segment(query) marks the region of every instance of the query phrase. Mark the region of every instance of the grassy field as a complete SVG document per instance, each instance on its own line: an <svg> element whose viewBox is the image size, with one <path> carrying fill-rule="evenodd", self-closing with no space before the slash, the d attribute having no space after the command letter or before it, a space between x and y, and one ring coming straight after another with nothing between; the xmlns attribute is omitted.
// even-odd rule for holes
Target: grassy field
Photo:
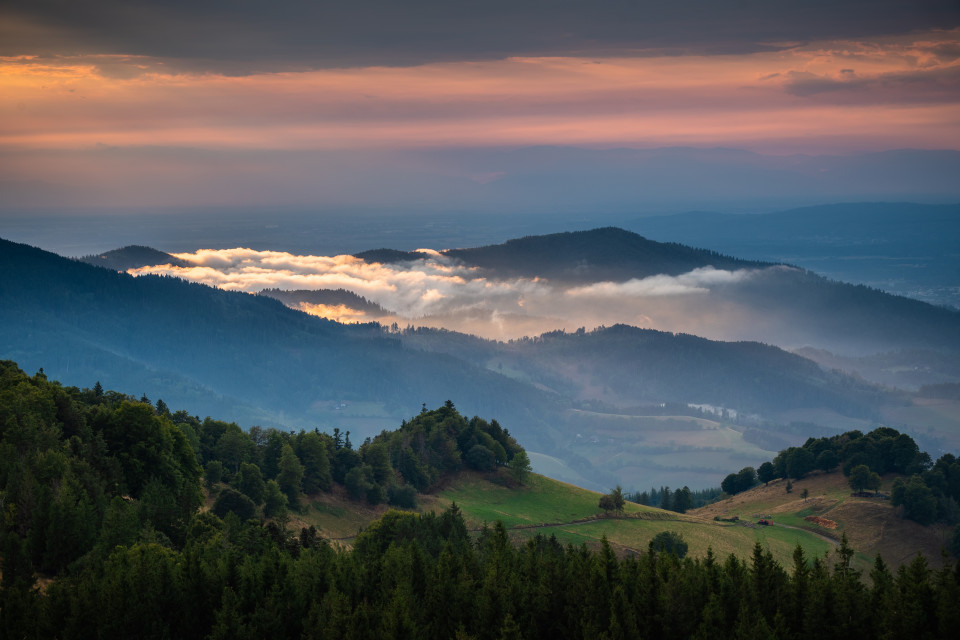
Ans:
<svg viewBox="0 0 960 640"><path fill-rule="evenodd" d="M944 527L925 527L900 519L885 500L852 498L845 478L839 473L814 475L793 483L792 493L785 492L785 482L777 481L683 515L627 502L623 518L608 518L598 506L600 494L539 475L532 475L525 486L512 489L473 472L463 473L433 495L420 496L420 512L440 512L456 502L470 530L501 520L514 540L519 543L538 534L555 536L561 543L598 547L604 535L620 554L644 552L653 536L663 531L676 531L686 539L692 557L703 557L709 548L721 560L731 553L748 560L757 541L785 567L791 567L794 547L800 543L808 558L829 555L828 563L836 561L832 553L844 532L856 552L853 565L867 574L878 551L892 567L910 561L920 550L934 567L941 564L940 548L949 533ZM292 518L290 527L315 526L323 536L349 547L353 535L386 512L387 506L371 507L349 501L342 492L313 496L303 514ZM826 529L803 519L808 516L819 516L836 523L836 529ZM771 518L775 524L767 527L754 524L761 515ZM720 522L713 518L737 515L742 520L737 523ZM810 494L805 501L800 495L805 487ZM893 481L886 477L884 489Z"/></svg>
<svg viewBox="0 0 960 640"><path fill-rule="evenodd" d="M305 502L305 507L302 514L290 514L291 518L288 527L296 531L303 527L315 526L322 537L341 542L347 547L358 532L383 515L389 508L385 505L370 506L365 503L351 501L342 487L336 487L331 494L320 493L309 497Z"/></svg>
<svg viewBox="0 0 960 640"><path fill-rule="evenodd" d="M896 565L909 561L919 552L923 553L932 565L938 566L942 563L940 551L951 532L947 527L937 525L926 527L900 518L886 499L853 497L846 477L839 472L812 474L804 479L792 482L792 493L785 492L786 482L779 480L691 512L694 515L706 518L736 516L755 519L760 514L769 515L776 523L800 528L836 539L845 534L857 554L858 563L861 567L872 562L876 554L880 553L889 564ZM829 529L805 520L807 516L817 516L836 523L836 528ZM884 477L881 492L889 492L894 477ZM801 495L805 488L809 493L805 501Z"/></svg>
<svg viewBox="0 0 960 640"><path fill-rule="evenodd" d="M625 518L602 518L603 511L598 508L599 494L539 476L532 477L529 486L513 490L493 484L475 475L465 475L439 494L434 508L443 508L455 501L462 510L470 528L500 520L509 528L564 523L560 525L510 529L511 536L519 542L538 534L553 535L563 543L582 544L596 548L604 535L614 548L624 553L645 551L651 539L658 533L669 530L679 532L689 544L691 556L704 556L709 548L721 558L733 552L742 558L749 557L756 540L770 551L779 562L790 565L794 548L799 542L808 555L823 555L835 546L810 532L779 528L750 527L739 524L722 523L696 516L683 515L630 503L625 508ZM574 521L594 517L599 518L579 523Z"/></svg>
<svg viewBox="0 0 960 640"><path fill-rule="evenodd" d="M553 523L563 523L603 514L598 504L600 494L539 475L531 475L526 485L513 489L490 482L475 473L463 473L454 483L437 494L437 508L444 508L454 501L463 511L468 527L477 527L484 522L491 523L500 520L508 527L520 525L535 525ZM624 511L628 514L662 514L660 510L628 503Z"/></svg>
<svg viewBox="0 0 960 640"><path fill-rule="evenodd" d="M517 539L523 539L541 533L545 535L554 535L563 543L598 545L604 535L615 549L631 552L644 552L655 534L668 530L680 533L689 546L689 554L694 557L703 557L710 548L716 556L723 558L732 553L743 559L749 557L756 541L769 550L776 560L786 567L792 565L792 556L795 546L800 543L808 557L829 553L835 546L806 532L780 528L751 528L741 525L689 520L621 520L609 519L578 525L536 530L525 530L513 532Z"/></svg>

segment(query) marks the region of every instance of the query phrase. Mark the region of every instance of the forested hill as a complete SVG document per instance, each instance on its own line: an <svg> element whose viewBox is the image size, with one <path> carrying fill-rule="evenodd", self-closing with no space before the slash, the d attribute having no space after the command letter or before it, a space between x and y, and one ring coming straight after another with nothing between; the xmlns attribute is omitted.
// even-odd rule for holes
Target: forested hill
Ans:
<svg viewBox="0 0 960 640"><path fill-rule="evenodd" d="M705 322L697 332L713 338L757 340L789 348L812 346L848 354L920 349L957 352L960 348L960 311L890 294L866 286L834 281L805 269L735 258L715 252L674 243L657 242L615 227L527 237L485 247L445 250L441 254L478 269L477 274L492 280L508 280L519 277L548 279L552 282L571 285L609 281L620 282L660 275L679 275L704 267L733 271L750 268L750 276L731 284L714 287L702 298L710 303L694 310L681 305L673 312L679 317L691 313L709 316L708 310L735 311L743 318L731 326L723 314ZM421 254L380 249L356 255L370 262L406 262L424 258ZM653 309L672 309L670 300L657 299Z"/></svg>
<svg viewBox="0 0 960 640"><path fill-rule="evenodd" d="M855 551L843 537L831 555L810 557L798 543L790 567L781 566L758 539L750 556L685 558L687 546L675 531L654 537L644 551L619 558L604 535L597 550L561 544L555 536L536 535L517 547L500 521L471 534L456 504L439 514L389 511L356 536L350 550L321 539L314 528L288 529L283 510L290 500L279 488L307 476L290 441L281 443L275 478L264 483L256 460L271 461L277 431L258 446L234 425L207 420L197 428L181 414L100 389L63 388L39 373L28 377L10 362L0 362L0 560L0 638L170 638L223 640L241 638L574 638L819 638L847 640L882 638L948 638L960 623L960 574L948 560L935 572L919 554L895 572L877 555L868 579L853 566ZM504 430L458 420L452 405L419 415L407 431L385 435L378 444L392 453L394 445L427 455L417 435L449 452L502 446L506 457L521 455ZM240 518L237 507L200 510L202 481L222 495L245 496L262 488L267 517L256 507L252 518ZM210 477L211 464L232 456L235 490ZM316 433L302 434L303 450L336 455ZM371 453L371 475L384 462ZM200 463L208 454L207 477L202 477ZM341 441L336 451L352 451Z"/></svg>
<svg viewBox="0 0 960 640"><path fill-rule="evenodd" d="M719 269L733 269L769 266L770 263L743 260L679 244L651 241L635 233L612 227L570 232L513 239L502 244L473 248L449 249L440 253L470 266L479 267L489 278L537 277L575 283L594 282L608 280L621 281L661 274L676 275L709 265ZM424 258L423 254L382 249L360 253L355 256L370 262L403 262Z"/></svg>
<svg viewBox="0 0 960 640"><path fill-rule="evenodd" d="M806 407L826 407L845 415L873 418L879 405L894 399L884 390L836 371L824 371L813 362L778 348L755 342L721 342L688 335L618 325L587 331L566 332L557 331L505 343L488 342L446 331L424 328L403 330L400 338L411 347L445 352L476 363L495 361L507 370L520 372L527 379L571 397L589 399L592 390L603 389L603 401L622 407L661 402L697 402L737 408L741 412L771 413Z"/></svg>
<svg viewBox="0 0 960 640"><path fill-rule="evenodd" d="M701 249L697 249L674 243L663 243L649 240L635 233L612 227L591 230L525 237L508 241L504 244L468 249L453 249L442 252L447 256L495 273L499 277L542 277L572 282L594 282L608 280L625 280L661 274L678 275L699 268L709 266L719 269L736 269L769 266L769 263L742 260Z"/></svg>
<svg viewBox="0 0 960 640"><path fill-rule="evenodd" d="M320 305L336 306L341 305L364 312L368 317L377 318L390 313L382 307L351 291L343 289L291 290L283 290L274 288L259 290L259 295L276 299L288 306L295 307L301 303Z"/></svg>
<svg viewBox="0 0 960 640"><path fill-rule="evenodd" d="M96 266L100 266L118 271L125 271L146 266L169 264L175 266L186 267L187 263L167 253L148 247L137 245L131 245L99 254L80 257L79 261Z"/></svg>
<svg viewBox="0 0 960 640"><path fill-rule="evenodd" d="M627 280L661 274L676 275L707 266L725 270L758 269L751 278L713 294L716 306L736 305L749 320L743 323L753 335L745 335L729 330L725 333L785 346L818 345L841 352L876 351L907 349L960 350L960 311L890 294L869 287L833 281L805 269L777 267L767 262L743 260L680 244L656 242L620 228L601 229L522 238L487 247L448 250L442 253L479 268L489 278L541 277L578 283Z"/></svg>
<svg viewBox="0 0 960 640"><path fill-rule="evenodd" d="M791 447L780 451L772 461L764 462L755 471L751 466L728 475L720 486L730 495L749 489L758 482L766 483L777 478L798 480L815 470L830 472L839 467L850 480L851 488L858 492L879 489L882 475L899 474L891 489L891 504L895 507L903 505L903 516L924 525L939 521L951 526L960 524L960 463L952 453L946 453L934 462L928 453L922 451L910 436L888 427L880 427L865 434L859 431L852 431L828 437L810 438L801 447ZM956 538L960 544L960 527Z"/></svg>
<svg viewBox="0 0 960 640"><path fill-rule="evenodd" d="M0 356L16 360L27 369L45 368L68 383L87 386L96 380L131 393L160 388L167 401L197 413L275 424L281 414L290 424L308 426L317 404L362 401L381 403L398 416L413 414L424 403L437 405L449 398L461 398L461 406L470 415L491 415L527 426L531 438L537 438L537 427L556 399L527 385L447 356L405 348L395 337L386 336L376 325L343 325L291 310L273 298L220 290L172 278L148 276L138 278L73 261L28 246L0 240Z"/></svg>
<svg viewBox="0 0 960 640"><path fill-rule="evenodd" d="M0 358L12 359L31 372L41 368L68 384L85 387L98 380L109 387L138 395L148 391L196 415L215 415L247 425L342 428L370 437L420 409L455 397L465 415L489 415L514 426L512 431L534 451L571 461L588 480L610 486L611 478L578 457L571 441L584 427L570 422L572 409L618 413L645 403L711 404L779 420L768 413L793 409L831 410L847 416L871 419L878 404L898 400L878 388L834 372L824 372L808 360L759 343L725 343L620 325L592 332L554 333L505 345L451 332L423 330L399 332L376 325L343 325L295 311L268 296L229 292L168 277L131 275L94 267L22 245L0 240ZM716 450L714 468L727 468L729 450Z"/></svg>
<svg viewBox="0 0 960 640"><path fill-rule="evenodd" d="M466 468L519 488L530 473L526 452L499 422L464 418L449 400L436 410L425 409L393 431L386 431L354 448L349 432L291 431L255 428L245 432L236 425L207 417L202 421L182 410L173 412L161 398L154 403L104 389L98 381L93 388L64 387L41 373L29 377L12 362L0 360L0 500L0 556L10 561L3 564L4 579L31 579L33 569L48 574L61 574L77 562L98 562L118 544L129 545L146 536L171 547L182 547L189 536L190 524L202 502L201 479L213 501L212 513L227 520L272 519L281 523L289 513L304 513L304 501L339 488L358 506L386 503L414 509L419 495L434 488Z"/></svg>

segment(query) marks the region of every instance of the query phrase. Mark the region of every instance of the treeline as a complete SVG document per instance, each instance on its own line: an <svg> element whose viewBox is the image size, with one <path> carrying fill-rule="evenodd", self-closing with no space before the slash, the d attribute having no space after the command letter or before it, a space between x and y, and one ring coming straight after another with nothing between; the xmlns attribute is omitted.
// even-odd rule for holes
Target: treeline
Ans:
<svg viewBox="0 0 960 640"><path fill-rule="evenodd" d="M142 538L166 545L183 544L187 525L202 503L201 469L187 435L167 418L157 415L152 406L99 388L83 391L47 381L42 372L29 378L11 362L0 361L0 538L3 560L3 583L20 573L31 574L35 570L54 575L83 560L104 559L117 544L130 544Z"/></svg>
<svg viewBox="0 0 960 640"><path fill-rule="evenodd" d="M384 432L354 449L348 433L291 432L255 427L246 432L234 423L194 417L181 410L172 414L163 400L137 399L103 389L99 382L91 389L65 388L39 373L31 378L10 361L0 361L0 502L5 544L30 566L47 573L58 573L99 545L128 544L142 534L178 547L185 541L187 523L202 502L201 473L211 493L217 496L212 511L221 518L232 512L242 520L261 517L283 519L289 509L300 510L303 495L332 490L339 483L353 500L413 508L418 492L429 491L441 478L465 468L486 472L508 466L507 480L519 484L530 470L529 458L513 437L494 420L465 419L450 402L432 412L425 409L395 432Z"/></svg>
<svg viewBox="0 0 960 640"><path fill-rule="evenodd" d="M390 512L358 536L351 551L336 550L312 528L289 532L282 519L243 518L230 508L222 516L201 509L201 461L208 470L221 467L220 490L246 496L266 477L265 496L292 487L322 486L355 473L365 478L389 468L400 486L428 486L457 464L484 468L526 457L504 430L482 421L467 421L448 403L354 449L346 437L308 432L238 431L227 422L188 420L159 401L154 405L101 389L65 388L40 374L28 377L11 362L0 362L0 638L478 638L738 638L747 636L793 638L945 637L960 624L960 572L948 566L934 574L921 556L892 574L878 557L869 588L849 565L853 552L843 543L835 558L806 558L798 547L791 571L781 567L758 544L748 562L735 557L682 559L651 545L646 554L619 559L605 540L598 552L539 536L517 548L500 522L471 536L456 506L440 515ZM316 470L308 453L317 441Z"/></svg>
<svg viewBox="0 0 960 640"><path fill-rule="evenodd" d="M204 513L192 517L185 546L178 551L147 540L113 548L103 562L88 565L49 584L42 592L31 587L29 574L5 572L0 595L0 632L6 637L43 638L136 638L233 639L274 637L311 639L340 638L472 638L483 640L506 638L780 638L869 639L880 638L949 638L960 623L960 572L949 566L933 573L921 555L894 573L878 557L867 583L850 565L854 552L844 542L832 557L809 558L797 547L792 568L782 568L758 542L750 559L718 558L710 552L702 559L683 559L651 546L646 553L619 559L604 538L599 551L562 544L540 535L517 548L499 522L472 538L455 506L439 516L391 511L357 537L352 551L338 551L304 531L297 539L277 528Z"/></svg>
<svg viewBox="0 0 960 640"><path fill-rule="evenodd" d="M925 525L939 520L948 524L960 524L960 461L952 454L944 454L934 463L928 453L920 451L918 445L910 436L888 427L880 427L865 434L857 430L829 437L810 438L800 447L791 447L780 451L772 461L765 462L755 469L747 467L735 474L729 474L720 485L725 493L732 495L753 487L759 482L765 483L778 478L801 479L814 470L833 471L839 466L846 477L860 467L865 467L869 472L880 475L891 473L902 474L894 482L891 494L891 504L903 507L903 516Z"/></svg>
<svg viewBox="0 0 960 640"><path fill-rule="evenodd" d="M690 490L687 486L672 492L669 486L662 486L658 489L653 487L648 491L644 491L628 495L627 499L640 504L682 513L712 503L724 492L719 488L711 488L700 490Z"/></svg>
<svg viewBox="0 0 960 640"><path fill-rule="evenodd" d="M258 295L265 296L279 300L288 306L296 308L298 304L303 302L313 304L336 306L341 305L370 314L371 317L378 317L390 313L386 309L360 295L342 288L334 289L300 290L285 290L277 288L267 288L259 291Z"/></svg>
<svg viewBox="0 0 960 640"><path fill-rule="evenodd" d="M331 490L335 484L342 485L352 499L375 505L385 503L404 508L415 508L417 492L427 492L444 477L467 468L487 473L506 466L513 482L520 483L530 470L529 458L513 437L495 420L489 422L478 417L466 420L449 401L438 409L429 411L424 407L421 413L392 432L385 431L355 448L349 434L334 428L333 434L302 430L298 433L255 427L244 433L237 425L207 418L203 422L180 411L172 416L173 421L189 433L197 433L197 450L210 490L217 490L220 482L227 484L218 497L213 510L220 515L232 510L242 517L253 517L259 508L267 518L282 515L285 508L299 509L302 495Z"/></svg>

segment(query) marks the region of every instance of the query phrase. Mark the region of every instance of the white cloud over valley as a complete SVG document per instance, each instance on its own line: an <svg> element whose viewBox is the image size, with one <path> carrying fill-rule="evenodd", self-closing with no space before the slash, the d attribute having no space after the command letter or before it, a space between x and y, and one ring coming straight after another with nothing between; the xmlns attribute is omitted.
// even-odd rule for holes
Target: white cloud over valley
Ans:
<svg viewBox="0 0 960 640"><path fill-rule="evenodd" d="M383 307L389 315L373 317L345 306L303 303L297 307L306 312L346 322L376 321L442 327L498 339L514 338L556 329L571 329L621 323L673 331L694 331L723 337L724 317L738 314L711 295L716 289L750 280L757 270L722 270L706 267L675 276L658 275L621 282L600 282L578 287L536 278L493 279L435 251L422 249L423 259L391 264L371 263L349 255L319 256L237 248L173 254L191 266L161 265L132 270L133 275L162 274L230 290L254 293L271 288L290 290L346 289Z"/></svg>

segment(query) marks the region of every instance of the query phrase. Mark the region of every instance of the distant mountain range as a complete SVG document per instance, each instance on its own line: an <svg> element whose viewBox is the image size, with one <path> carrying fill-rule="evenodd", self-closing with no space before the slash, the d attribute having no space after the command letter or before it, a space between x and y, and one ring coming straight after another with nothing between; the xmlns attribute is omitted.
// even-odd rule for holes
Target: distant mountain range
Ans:
<svg viewBox="0 0 960 640"><path fill-rule="evenodd" d="M548 283L553 299L542 304L543 309L501 312L494 322L525 324L535 312L573 320L586 307L596 324L634 323L637 316L647 317L647 327L695 334L718 340L755 340L792 349L808 349L805 353L832 367L838 355L850 365L848 369L875 381L908 387L958 381L956 374L931 352L954 354L960 351L960 311L929 304L866 287L831 280L804 269L757 260L745 260L675 243L661 243L615 227L526 237L496 245L441 251L440 255L473 269L471 277L507 282L519 278ZM632 293L631 282L662 276L682 277L699 269L712 269L745 275L699 286L698 295L659 295L652 297ZM399 312L349 292L274 292L263 292L298 309L300 303L345 305L375 320ZM802 227L801 212L787 212L770 222L767 216L719 216L703 214L705 229L736 226L754 218L771 240L781 234L796 235ZM892 235L900 225L907 234L900 207L892 206L860 214L860 222L838 223L836 234L851 240L858 225L866 225L869 214L881 219L879 236ZM367 262L416 265L430 258L426 253L379 249L355 254ZM177 258L142 248L130 247L104 254L113 264L142 266L148 256L160 264ZM570 306L568 288L605 282L626 283L623 287L607 288L605 298L589 298ZM410 318L409 322L453 329L472 327L476 310L470 308L465 316ZM932 207L927 210L927 222L950 226L954 213L951 207ZM826 207L815 210L809 233L827 225L836 208ZM889 357L883 367L864 357L889 352L899 353L898 364L891 369ZM546 319L538 325L554 329L559 321ZM100 265L101 257L85 261Z"/></svg>
<svg viewBox="0 0 960 640"><path fill-rule="evenodd" d="M956 241L960 234L960 204L934 205L928 204L878 202L830 204L755 215L744 215L710 212L695 212L633 219L623 225L654 240L679 242L756 260L792 263L834 279L863 284L937 304L960 308L960 250Z"/></svg>
<svg viewBox="0 0 960 640"><path fill-rule="evenodd" d="M248 426L255 423L306 426L352 425L359 436L376 434L380 426L451 398L464 413L496 417L534 451L577 461L568 446L569 411L581 409L614 413L631 406L670 403L685 412L686 403L710 404L771 417L787 409L822 410L860 420L872 421L878 404L902 402L885 391L836 372L827 373L808 360L756 342L720 343L696 337L617 326L590 332L558 333L506 345L446 331L424 330L398 333L375 325L342 325L297 312L266 296L223 291L167 277L134 277L61 257L23 245L0 240L0 357L13 359L28 371L42 368L66 383L90 387L99 379L106 387L163 399L173 408L236 419ZM731 468L730 452L714 451L718 468ZM627 246L638 241L630 234L601 229L597 236L621 235ZM595 478L613 478L581 464L582 473ZM676 248L678 257L694 255L684 248ZM569 258L575 263L589 251Z"/></svg>
<svg viewBox="0 0 960 640"><path fill-rule="evenodd" d="M755 215L708 212L692 212L635 219L631 224L653 238L667 238L696 246L739 246L772 252L788 248L789 253L803 255L821 253L829 249L836 253L870 255L886 250L901 255L918 254L936 254L955 251L954 233L960 232L960 204L933 205L929 204L879 202L875 203L845 203L806 207Z"/></svg>
<svg viewBox="0 0 960 640"><path fill-rule="evenodd" d="M853 355L896 350L930 349L960 351L960 311L940 307L862 286L830 280L805 269L759 261L743 260L674 243L659 243L622 229L608 228L595 230L528 237L482 248L445 250L441 254L479 270L477 275L500 281L518 277L573 284L606 282L622 283L658 275L677 275L708 267L725 270L751 270L750 277L713 287L696 301L662 298L650 302L648 306L668 308L677 321L674 330L691 331L689 320L696 317L699 329L694 332L713 338L732 340L759 340L787 347L814 346ZM356 255L368 261L395 262L422 260L425 254L379 250Z"/></svg>
<svg viewBox="0 0 960 640"><path fill-rule="evenodd" d="M708 266L720 269L758 268L772 265L764 262L742 260L707 250L693 248L679 244L656 242L618 228L608 228L525 237L508 241L502 244L471 248L445 250L440 253L457 261L481 269L481 275L498 279L521 277L532 278L541 277L565 282L588 283L608 280L621 281L661 274L677 275ZM381 249L360 253L355 256L370 262L390 263L424 259L426 254Z"/></svg>
<svg viewBox="0 0 960 640"><path fill-rule="evenodd" d="M425 402L432 405L457 397L474 412L521 414L544 405L544 394L532 388L519 388L510 380L442 356L404 349L397 339L383 335L377 327L339 324L293 311L271 297L224 291L171 278L148 276L138 278L70 260L23 245L0 241L0 295L3 299L1 353L28 368L45 367L68 383L90 386L99 378L104 385L128 392L162 394L168 404L204 414L220 408L226 416L249 422L312 424L312 411L328 404L369 399L392 407L399 416L409 414Z"/></svg>
<svg viewBox="0 0 960 640"><path fill-rule="evenodd" d="M223 180L213 185L232 190L228 202L261 201L263 193L271 193L270 215L276 208L309 202L322 209L388 210L392 213L451 212L566 215L575 213L597 221L597 215L671 213L695 210L758 212L830 202L904 202L947 203L960 201L960 151L907 149L834 155L769 155L741 149L680 147L592 149L568 146L501 147L485 146L459 149L438 148L385 152L377 149L316 151L282 159L273 154L247 153L249 162L272 161L277 172L243 176L243 181ZM44 207L53 210L69 210L79 202L103 202L89 186L56 182L21 182L0 177L0 210ZM167 158L185 167L202 168L202 162L191 149L169 149ZM292 192L280 176L298 170L312 177L307 191ZM95 166L103 161L104 149L73 150ZM157 190L157 176L151 182L125 186L131 192ZM131 159L151 150L132 151ZM167 200L156 196L145 203Z"/></svg>

